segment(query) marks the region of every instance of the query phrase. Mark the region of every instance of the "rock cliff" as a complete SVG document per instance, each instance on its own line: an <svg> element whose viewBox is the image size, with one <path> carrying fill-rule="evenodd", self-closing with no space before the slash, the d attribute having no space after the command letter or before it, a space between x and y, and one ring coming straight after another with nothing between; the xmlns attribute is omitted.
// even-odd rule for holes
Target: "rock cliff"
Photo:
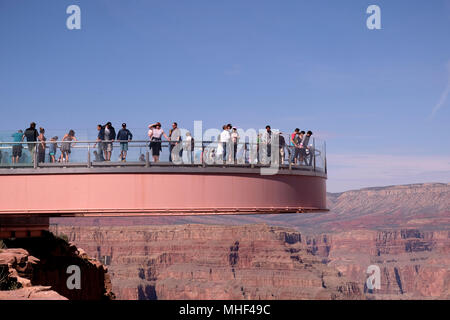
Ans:
<svg viewBox="0 0 450 320"><path fill-rule="evenodd" d="M361 285L348 280L334 268L322 263L322 258L314 255L300 233L288 229L264 225L234 226L183 225L179 226L103 227L60 227L59 231L67 235L71 241L83 246L88 253L107 262L112 276L113 290L120 299L358 299L363 298Z"/></svg>
<svg viewBox="0 0 450 320"><path fill-rule="evenodd" d="M324 234L317 236L308 236L306 241L312 250L318 257L322 257L327 263L355 282L364 284L367 277L366 270L371 265L379 266L381 273L381 289L375 291L375 295L370 296L379 299L450 299L450 231L423 231L416 229L400 229L396 230L377 231L357 230L328 235Z"/></svg>
<svg viewBox="0 0 450 320"><path fill-rule="evenodd" d="M82 249L78 249L75 245L68 243L64 240L56 237L50 233L45 233L43 237L37 238L7 239L3 241L7 248L0 249L0 299L64 299L75 300L84 299L89 300L110 299L114 298L111 288L110 278L106 268L100 262L90 258ZM79 266L81 288L68 288L67 281L71 273L67 271L69 266Z"/></svg>

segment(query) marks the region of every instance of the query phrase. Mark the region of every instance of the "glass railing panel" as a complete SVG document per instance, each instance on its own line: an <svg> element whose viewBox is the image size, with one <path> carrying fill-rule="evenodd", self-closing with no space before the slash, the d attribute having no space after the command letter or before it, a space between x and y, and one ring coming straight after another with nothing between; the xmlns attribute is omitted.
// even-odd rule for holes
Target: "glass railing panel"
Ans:
<svg viewBox="0 0 450 320"><path fill-rule="evenodd" d="M104 148L107 142L96 142L98 131L94 130L75 130L76 141L69 142L61 140L68 130L49 130L45 132L46 140L44 163L37 162L37 167L66 165L62 154L63 145L70 143L69 164L74 165L87 166L100 164L106 166L110 162L105 162ZM195 147L192 151L186 144L185 136L180 143L184 147L181 153L182 164L191 164L188 160L191 153L192 164L199 165L238 165L249 166L254 165L259 166L264 165L269 166L270 162L263 162L265 146L263 143L258 144L250 141L240 141L235 149L232 144L224 147L232 154L236 149L236 156L226 158L225 164L219 150L224 149L218 141L195 141ZM272 154L275 152L279 153L278 163L290 168L295 169L325 171L326 163L326 146L324 141L315 138L311 138L308 145L298 155L297 163L292 162L295 151L295 147L289 145L289 134L284 135L286 144L284 148L277 148L273 145ZM16 131L0 131L0 167L24 166L35 167L30 150L31 143L22 142L22 152L17 164L13 164L12 155L14 146L13 135ZM132 129L133 140L129 142L126 158L126 164L145 165L148 157L150 165L155 165L149 145L147 131L143 129ZM169 142L162 140L159 162L165 165L174 164L169 161ZM121 161L121 142L115 141L112 145L111 164L116 164ZM51 164L50 145L56 143L55 164ZM51 141L51 137L58 137L58 141ZM272 157L272 162L276 158Z"/></svg>

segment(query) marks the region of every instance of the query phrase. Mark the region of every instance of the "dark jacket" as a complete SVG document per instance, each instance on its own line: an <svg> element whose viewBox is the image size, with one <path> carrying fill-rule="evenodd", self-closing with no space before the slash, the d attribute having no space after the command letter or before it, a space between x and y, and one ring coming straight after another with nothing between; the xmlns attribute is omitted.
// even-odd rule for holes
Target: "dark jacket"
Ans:
<svg viewBox="0 0 450 320"><path fill-rule="evenodd" d="M37 141L37 139L38 135L39 135L37 130L30 127L25 130L24 135L27 139L27 141Z"/></svg>
<svg viewBox="0 0 450 320"><path fill-rule="evenodd" d="M101 130L100 130L98 134L98 138L101 140L105 140L105 126L103 126ZM116 139L116 135L114 127L111 126L109 130L110 130L110 139L108 140L114 140Z"/></svg>
<svg viewBox="0 0 450 320"><path fill-rule="evenodd" d="M117 135L117 140L124 141L132 140L132 136L133 137L131 133L128 129L122 129L124 128L120 129Z"/></svg>

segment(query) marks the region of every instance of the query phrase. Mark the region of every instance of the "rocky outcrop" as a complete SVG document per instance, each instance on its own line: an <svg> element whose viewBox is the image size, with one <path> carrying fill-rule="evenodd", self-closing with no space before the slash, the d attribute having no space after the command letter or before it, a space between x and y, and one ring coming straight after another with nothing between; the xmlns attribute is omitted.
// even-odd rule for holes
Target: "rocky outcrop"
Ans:
<svg viewBox="0 0 450 320"><path fill-rule="evenodd" d="M134 227L60 227L59 231L64 233L76 244L84 247L89 254L110 262L109 269L112 276L113 289L119 299L358 299L363 298L361 285L348 280L335 269L322 263L321 259L311 253L301 234L288 229L263 225L241 226L218 226L184 225L157 227L148 226Z"/></svg>
<svg viewBox="0 0 450 320"><path fill-rule="evenodd" d="M98 261L90 258L82 249L78 249L75 245L68 243L64 240L56 237L50 233L45 233L43 237L35 238L11 239L5 239L4 243L8 249L0 249L0 299L18 299L22 297L26 299L54 299L67 298L71 300L85 299L90 300L109 299L114 298L111 288L111 284L107 268ZM79 268L80 280L80 288L69 286L68 279L73 273L68 266L75 266Z"/></svg>
<svg viewBox="0 0 450 320"><path fill-rule="evenodd" d="M51 290L50 286L44 287L46 286L33 286L31 287L27 287L14 290L4 291L0 291L0 300L66 300L68 299L59 294L55 291Z"/></svg>

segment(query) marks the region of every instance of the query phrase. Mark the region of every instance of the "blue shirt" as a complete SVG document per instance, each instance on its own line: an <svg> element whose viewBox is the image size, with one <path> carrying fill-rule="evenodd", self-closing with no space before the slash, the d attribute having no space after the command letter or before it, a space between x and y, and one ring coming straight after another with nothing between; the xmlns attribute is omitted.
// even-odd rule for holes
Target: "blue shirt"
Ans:
<svg viewBox="0 0 450 320"><path fill-rule="evenodd" d="M117 140L124 141L132 140L132 136L131 132L127 129L122 129L118 132L117 136Z"/></svg>
<svg viewBox="0 0 450 320"><path fill-rule="evenodd" d="M22 141L23 133L15 132L17 133L12 134L13 140L13 142L20 142ZM14 146L19 146L22 144L14 144Z"/></svg>
<svg viewBox="0 0 450 320"><path fill-rule="evenodd" d="M49 153L57 154L56 153L56 148L57 144L55 143L50 143L49 146Z"/></svg>

